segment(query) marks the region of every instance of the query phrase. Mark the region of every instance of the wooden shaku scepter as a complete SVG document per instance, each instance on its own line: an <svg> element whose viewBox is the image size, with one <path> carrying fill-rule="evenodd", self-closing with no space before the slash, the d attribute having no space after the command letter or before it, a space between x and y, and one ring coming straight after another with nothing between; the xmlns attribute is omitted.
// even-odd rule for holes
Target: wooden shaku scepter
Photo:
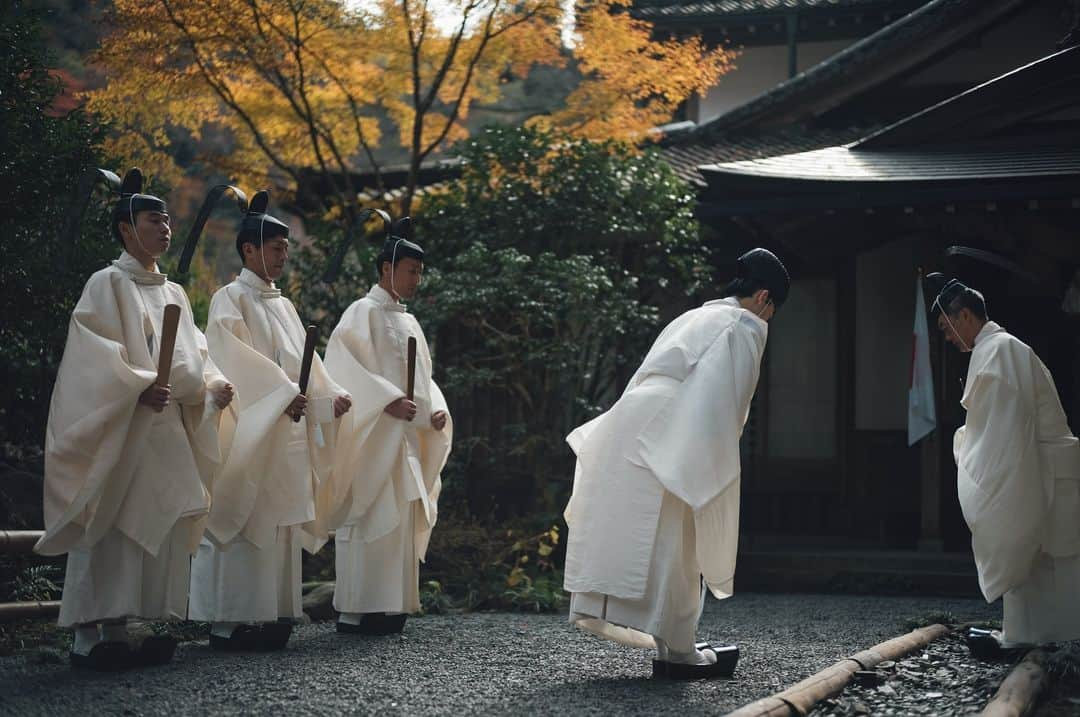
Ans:
<svg viewBox="0 0 1080 717"><path fill-rule="evenodd" d="M308 325L306 333L306 337L299 379L300 394L306 396L307 389L310 377L311 366L313 361L316 345L318 341L318 328L314 325ZM301 415L296 415L293 419L294 422L299 422Z"/></svg>
<svg viewBox="0 0 1080 717"><path fill-rule="evenodd" d="M417 342L414 336L409 336L407 344L407 398L410 402L414 400L415 377L415 371Z"/></svg>
<svg viewBox="0 0 1080 717"><path fill-rule="evenodd" d="M165 305L162 326L162 336L158 364L158 371L155 383L159 386L168 386L169 382L172 361L181 310L179 305L175 304Z"/></svg>

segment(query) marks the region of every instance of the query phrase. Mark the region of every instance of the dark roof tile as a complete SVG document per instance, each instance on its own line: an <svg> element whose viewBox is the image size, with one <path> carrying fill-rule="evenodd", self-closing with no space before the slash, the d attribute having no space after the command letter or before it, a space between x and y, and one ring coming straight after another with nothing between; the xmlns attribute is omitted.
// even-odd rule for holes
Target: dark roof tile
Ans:
<svg viewBox="0 0 1080 717"><path fill-rule="evenodd" d="M877 127L815 128L800 126L791 126L766 133L738 133L728 136L712 138L701 138L697 141L686 143L673 143L661 147L660 152L667 162L681 178L698 187L706 186L705 178L699 170L700 166L797 153L855 141L872 132Z"/></svg>
<svg viewBox="0 0 1080 717"><path fill-rule="evenodd" d="M777 11L881 5L890 4L895 0L711 0L688 2L663 0L647 1L636 3L632 13L637 17L653 20L668 18L695 16L723 16Z"/></svg>

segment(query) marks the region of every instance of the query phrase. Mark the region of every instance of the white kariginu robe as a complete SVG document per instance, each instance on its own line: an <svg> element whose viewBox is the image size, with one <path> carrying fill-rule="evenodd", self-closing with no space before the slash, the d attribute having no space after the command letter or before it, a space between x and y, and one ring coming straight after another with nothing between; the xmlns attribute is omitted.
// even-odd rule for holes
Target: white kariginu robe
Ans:
<svg viewBox="0 0 1080 717"><path fill-rule="evenodd" d="M45 534L34 549L43 555L69 554L59 624L70 625L133 617L152 619L182 619L186 616L189 560L199 541L210 502L206 487L219 461L217 430L220 415L208 391L226 382L207 354L205 338L194 323L185 290L156 271L148 271L126 252L109 267L91 276L71 317L66 345L51 401L45 456ZM156 380L165 305L179 304L181 311L170 375L171 403L160 414L138 403L139 396Z"/></svg>
<svg viewBox="0 0 1080 717"><path fill-rule="evenodd" d="M958 494L965 519L972 532L972 544L983 594L988 602L1004 597L1003 639L1008 645L1080 639L1080 445L1069 428L1051 374L1031 349L994 322L987 322L974 341L962 403L967 411L966 424L955 433L954 450L958 468Z"/></svg>
<svg viewBox="0 0 1080 717"><path fill-rule="evenodd" d="M234 384L237 395L222 421L221 444L224 466L212 486L213 503L204 539L192 565L191 619L218 622L264 622L301 616L301 546L313 551L325 543L326 533L316 520L315 498L318 482L327 475L335 426L332 401L346 392L330 380L317 354L312 362L306 415L297 423L283 413L299 393L298 381L305 342L305 328L291 302L253 272L243 269L238 279L214 293L209 312L207 334L210 354Z"/></svg>
<svg viewBox="0 0 1080 717"><path fill-rule="evenodd" d="M332 481L320 499L320 508L328 517L327 524L336 527L336 572L335 609L344 613L411 613L419 610L418 572L437 518L437 504L441 486L440 473L449 455L452 439L452 424L443 394L432 378L432 359L420 324L378 284L346 310L327 344L326 365L333 378L350 391L355 404L339 426ZM407 371L407 340L412 335L417 341L414 401L418 408L413 422L398 419L383 411L390 403L406 395ZM447 411L447 425L439 432L430 425L433 412Z"/></svg>
<svg viewBox="0 0 1080 717"><path fill-rule="evenodd" d="M569 619L580 627L630 646L652 647L659 637L675 652L693 652L705 583L718 599L732 595L738 535L740 468L739 440L757 382L769 325L730 298L710 302L679 317L663 330L617 403L607 412L578 428L566 439L578 457L572 496L564 514L569 528L564 586L572 594Z"/></svg>

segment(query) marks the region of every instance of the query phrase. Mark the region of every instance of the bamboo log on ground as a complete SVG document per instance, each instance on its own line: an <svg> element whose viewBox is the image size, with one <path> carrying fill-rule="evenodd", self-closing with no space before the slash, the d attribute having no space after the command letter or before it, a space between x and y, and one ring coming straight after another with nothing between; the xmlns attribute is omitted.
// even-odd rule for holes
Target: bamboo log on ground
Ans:
<svg viewBox="0 0 1080 717"><path fill-rule="evenodd" d="M29 618L50 618L59 615L61 601L29 601L27 602L0 603L0 623Z"/></svg>
<svg viewBox="0 0 1080 717"><path fill-rule="evenodd" d="M994 696L980 713L980 717L1025 717L1031 714L1039 698L1049 685L1048 675L1045 668L1046 654L1041 648L1030 651L1009 673L1002 682Z"/></svg>
<svg viewBox="0 0 1080 717"><path fill-rule="evenodd" d="M790 717L808 714L818 702L841 693L857 670L870 670L885 660L896 660L924 646L949 632L948 628L938 623L886 641L843 660L774 695L754 702L730 713L727 717Z"/></svg>
<svg viewBox="0 0 1080 717"><path fill-rule="evenodd" d="M44 531L24 530L0 530L0 554L27 554L32 553L34 546L40 538L44 535Z"/></svg>

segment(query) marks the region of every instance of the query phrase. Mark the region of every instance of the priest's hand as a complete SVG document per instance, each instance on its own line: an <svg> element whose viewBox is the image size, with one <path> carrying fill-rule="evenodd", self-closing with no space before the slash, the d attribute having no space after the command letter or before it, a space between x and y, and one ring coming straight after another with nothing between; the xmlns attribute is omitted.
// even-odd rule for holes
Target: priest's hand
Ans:
<svg viewBox="0 0 1080 717"><path fill-rule="evenodd" d="M171 390L169 386L161 386L157 384L153 384L142 392L139 397L139 403L147 406L159 414L170 404Z"/></svg>
<svg viewBox="0 0 1080 717"><path fill-rule="evenodd" d="M441 431L446 425L448 416L445 411L440 410L435 412L431 416L431 423L433 428L437 431Z"/></svg>
<svg viewBox="0 0 1080 717"><path fill-rule="evenodd" d="M384 411L396 418L403 420L412 421L416 414L417 408L416 404L404 397L402 397L392 402L385 407Z"/></svg>
<svg viewBox="0 0 1080 717"><path fill-rule="evenodd" d="M228 383L224 383L213 387L210 391L215 405L219 410L223 410L232 402L234 395L234 390L232 385Z"/></svg>
<svg viewBox="0 0 1080 717"><path fill-rule="evenodd" d="M350 410L351 406L351 398L348 394L344 394L335 398L333 404L334 417L339 418Z"/></svg>
<svg viewBox="0 0 1080 717"><path fill-rule="evenodd" d="M285 415L294 420L298 420L301 416L305 415L307 399L303 394L298 394L284 411Z"/></svg>

